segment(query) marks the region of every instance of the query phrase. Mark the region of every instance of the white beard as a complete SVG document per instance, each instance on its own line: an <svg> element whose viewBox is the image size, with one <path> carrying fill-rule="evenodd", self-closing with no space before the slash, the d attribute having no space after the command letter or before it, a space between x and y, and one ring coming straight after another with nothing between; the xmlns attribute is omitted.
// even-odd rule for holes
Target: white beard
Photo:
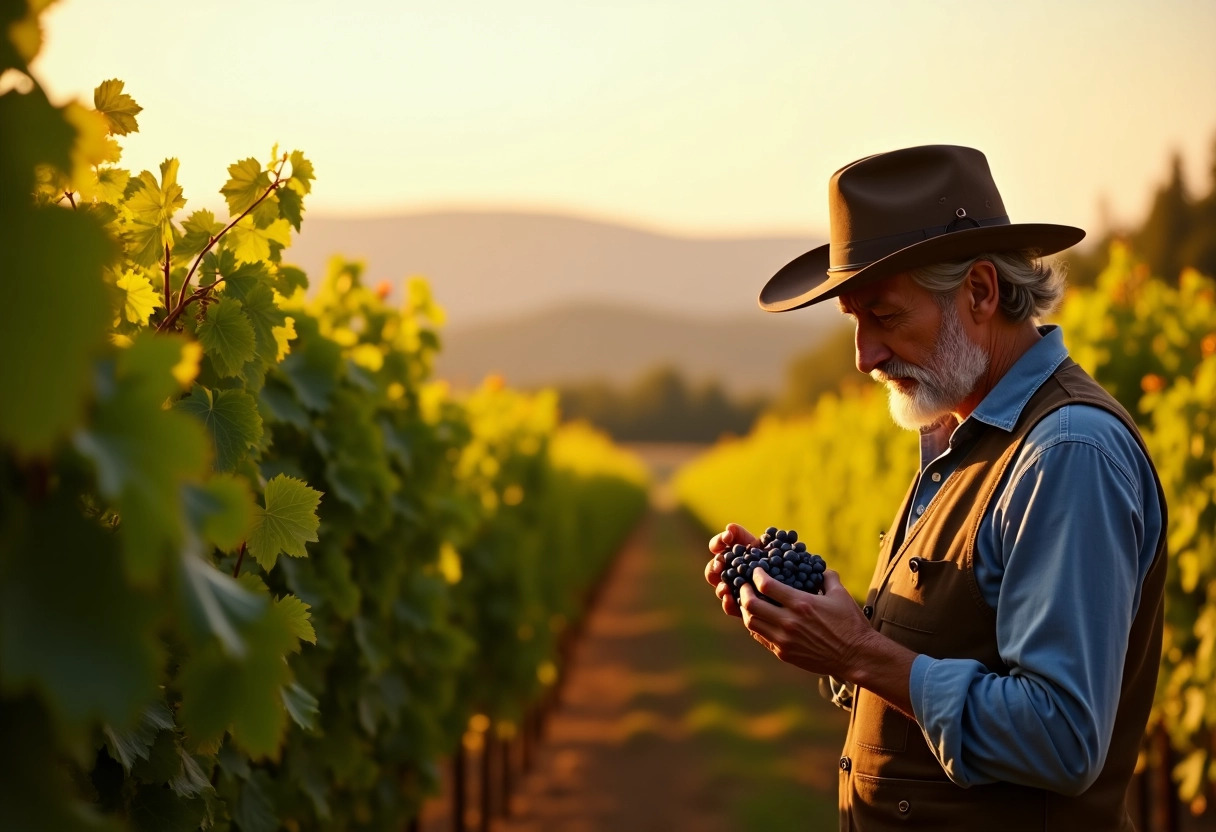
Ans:
<svg viewBox="0 0 1216 832"><path fill-rule="evenodd" d="M870 373L875 380L887 383L890 415L900 427L910 430L919 430L938 423L955 409L974 389L988 368L989 360L985 351L967 337L956 306L951 303L944 305L941 328L933 353L923 366L892 359ZM916 383L912 391L904 392L893 380L899 378L913 379Z"/></svg>

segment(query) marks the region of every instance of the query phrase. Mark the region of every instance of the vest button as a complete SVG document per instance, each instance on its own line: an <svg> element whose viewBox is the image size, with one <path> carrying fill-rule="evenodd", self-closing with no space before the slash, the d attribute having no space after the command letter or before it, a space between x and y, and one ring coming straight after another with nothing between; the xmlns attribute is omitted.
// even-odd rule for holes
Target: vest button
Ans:
<svg viewBox="0 0 1216 832"><path fill-rule="evenodd" d="M909 560L908 565L909 570L914 573L918 572L919 568L920 559L918 557L914 557Z"/></svg>
<svg viewBox="0 0 1216 832"><path fill-rule="evenodd" d="M862 609L863 615L868 619L872 619L874 612L874 608L870 605L865 605Z"/></svg>
<svg viewBox="0 0 1216 832"><path fill-rule="evenodd" d="M898 810L901 814L905 814L909 812L910 808L909 802L905 800L901 800L898 804Z"/></svg>
<svg viewBox="0 0 1216 832"><path fill-rule="evenodd" d="M839 765L842 771L849 772L851 768L851 760L846 756L840 758Z"/></svg>

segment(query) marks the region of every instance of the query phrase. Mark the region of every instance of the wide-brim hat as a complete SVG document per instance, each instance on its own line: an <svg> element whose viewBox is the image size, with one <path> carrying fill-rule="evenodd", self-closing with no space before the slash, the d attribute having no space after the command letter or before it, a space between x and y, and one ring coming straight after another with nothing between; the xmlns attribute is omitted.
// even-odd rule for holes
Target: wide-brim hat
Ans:
<svg viewBox="0 0 1216 832"><path fill-rule="evenodd" d="M762 289L757 300L762 309L772 312L788 311L826 300L898 273L937 263L962 260L984 254L1027 250L1040 258L1076 245L1086 234L1082 229L1063 225L1036 223L1011 224L983 153L972 148L931 144L866 157L836 171L829 181L830 242L795 258L774 275Z"/></svg>

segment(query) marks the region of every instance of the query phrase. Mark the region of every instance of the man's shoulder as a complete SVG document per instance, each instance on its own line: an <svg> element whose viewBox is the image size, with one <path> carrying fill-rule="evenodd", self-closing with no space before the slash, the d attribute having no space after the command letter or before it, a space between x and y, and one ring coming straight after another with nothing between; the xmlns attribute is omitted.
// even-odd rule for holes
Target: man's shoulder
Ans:
<svg viewBox="0 0 1216 832"><path fill-rule="evenodd" d="M1139 441L1122 419L1106 408L1086 403L1070 403L1051 411L1031 429L1020 452L1017 467L1022 467L1068 453L1071 458L1081 445L1091 447L1097 452L1091 455L1097 462L1106 459L1124 469L1124 473L1135 479L1140 479L1140 474L1149 469L1150 463ZM1048 453L1055 448L1060 448L1059 454Z"/></svg>

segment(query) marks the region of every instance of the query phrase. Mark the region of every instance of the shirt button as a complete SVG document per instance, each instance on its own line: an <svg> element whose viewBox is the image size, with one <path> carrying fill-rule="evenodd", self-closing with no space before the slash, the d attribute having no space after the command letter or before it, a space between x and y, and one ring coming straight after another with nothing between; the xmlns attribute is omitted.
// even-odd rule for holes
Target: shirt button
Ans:
<svg viewBox="0 0 1216 832"><path fill-rule="evenodd" d="M941 481L941 476L940 472L934 472L931 476L932 481L936 483Z"/></svg>
<svg viewBox="0 0 1216 832"><path fill-rule="evenodd" d="M923 505L918 505L915 511L918 516L923 515L925 508Z"/></svg>
<svg viewBox="0 0 1216 832"><path fill-rule="evenodd" d="M846 756L840 758L839 765L841 770L846 772L850 771L851 767L851 760Z"/></svg>
<svg viewBox="0 0 1216 832"><path fill-rule="evenodd" d="M874 608L870 605L865 605L862 609L863 615L868 619L872 619L874 612Z"/></svg>
<svg viewBox="0 0 1216 832"><path fill-rule="evenodd" d="M910 811L910 806L909 801L903 800L898 803L898 810L901 814L905 814Z"/></svg>

